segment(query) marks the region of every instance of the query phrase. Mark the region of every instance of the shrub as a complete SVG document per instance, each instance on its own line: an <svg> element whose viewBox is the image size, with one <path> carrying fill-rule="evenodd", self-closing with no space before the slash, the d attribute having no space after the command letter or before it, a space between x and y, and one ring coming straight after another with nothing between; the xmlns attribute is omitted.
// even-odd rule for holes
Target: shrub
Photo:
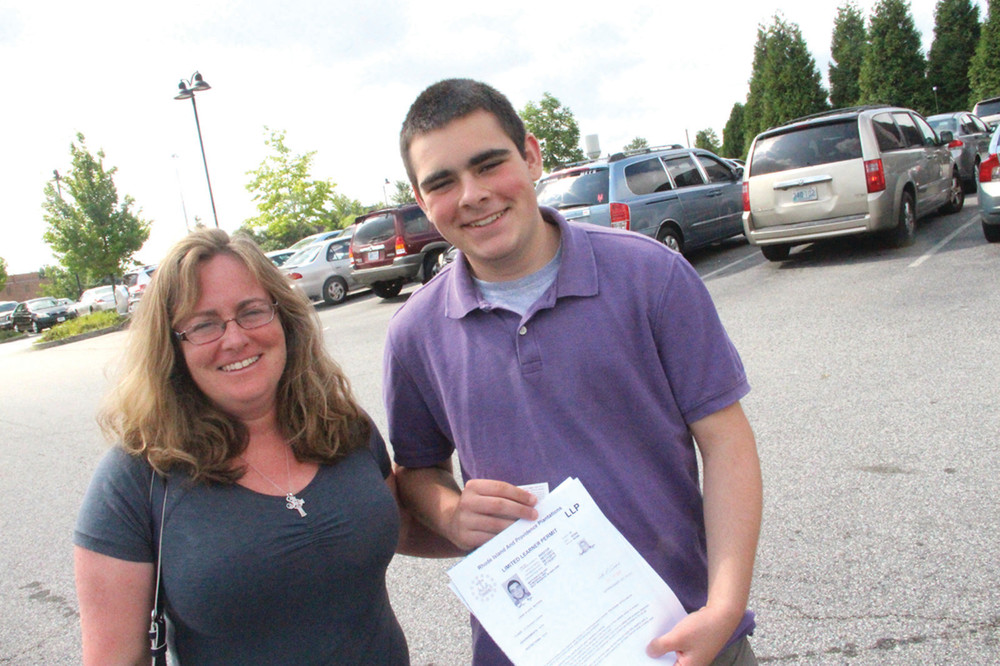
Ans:
<svg viewBox="0 0 1000 666"><path fill-rule="evenodd" d="M38 342L49 342L64 339L93 331L120 327L127 319L113 310L106 310L78 317L60 324L44 332Z"/></svg>

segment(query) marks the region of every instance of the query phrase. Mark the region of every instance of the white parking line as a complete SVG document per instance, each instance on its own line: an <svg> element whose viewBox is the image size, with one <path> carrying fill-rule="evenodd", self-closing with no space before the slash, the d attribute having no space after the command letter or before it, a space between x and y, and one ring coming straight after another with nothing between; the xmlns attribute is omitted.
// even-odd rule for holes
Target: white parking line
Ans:
<svg viewBox="0 0 1000 666"><path fill-rule="evenodd" d="M701 277L703 281L715 275L725 271L734 266L754 257L761 256L756 252L754 252L740 259L730 263Z"/></svg>
<svg viewBox="0 0 1000 666"><path fill-rule="evenodd" d="M918 267L937 252L941 248L963 231L980 219L977 213L968 222L957 229L947 236L916 260L909 265L908 268L914 268Z"/></svg>

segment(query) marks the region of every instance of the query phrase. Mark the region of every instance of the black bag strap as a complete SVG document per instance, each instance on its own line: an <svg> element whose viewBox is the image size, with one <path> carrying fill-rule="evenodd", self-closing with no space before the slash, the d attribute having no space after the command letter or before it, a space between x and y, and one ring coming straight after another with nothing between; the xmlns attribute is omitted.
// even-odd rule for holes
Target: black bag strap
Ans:
<svg viewBox="0 0 1000 666"><path fill-rule="evenodd" d="M161 577L163 527L164 523L167 493L167 484L166 479L162 477L163 489L163 497L156 550L156 577L153 607L151 611L151 620L149 628L150 648L153 666L165 666L167 645L166 636L166 625L160 600L162 583ZM154 468L151 474L150 491L150 504L152 508L154 480L158 476Z"/></svg>

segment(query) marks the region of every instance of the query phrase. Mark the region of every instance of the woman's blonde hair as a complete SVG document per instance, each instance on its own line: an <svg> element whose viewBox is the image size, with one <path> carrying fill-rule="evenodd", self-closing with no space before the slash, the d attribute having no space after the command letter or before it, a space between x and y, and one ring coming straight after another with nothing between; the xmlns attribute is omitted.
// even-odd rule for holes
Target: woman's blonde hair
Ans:
<svg viewBox="0 0 1000 666"><path fill-rule="evenodd" d="M277 304L277 318L284 330L287 361L277 389L277 420L298 460L330 464L359 447L367 445L371 424L354 399L346 375L326 351L314 307L300 292L291 288L287 280L251 239L238 234L231 238L220 229L196 230L174 246L157 268L132 319L121 379L107 398L98 419L106 435L119 441L131 454L143 456L161 473L179 467L197 480L232 483L243 475L243 466L231 462L246 449L249 434L241 422L212 405L192 380L173 329L192 312L199 298L199 269L204 262L223 253L240 261Z"/></svg>

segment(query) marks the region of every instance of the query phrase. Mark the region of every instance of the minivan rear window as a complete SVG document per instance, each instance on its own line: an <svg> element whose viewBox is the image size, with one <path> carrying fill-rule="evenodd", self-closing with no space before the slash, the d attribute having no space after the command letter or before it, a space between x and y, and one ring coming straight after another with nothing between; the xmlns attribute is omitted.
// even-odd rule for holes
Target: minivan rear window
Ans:
<svg viewBox="0 0 1000 666"><path fill-rule="evenodd" d="M974 113L979 116L985 116L994 115L1000 113L1000 98L980 102L975 105Z"/></svg>
<svg viewBox="0 0 1000 666"><path fill-rule="evenodd" d="M561 174L556 174L539 182L536 191L538 204L563 209L575 207L607 204L609 183L607 168L584 168L565 172Z"/></svg>
<svg viewBox="0 0 1000 666"><path fill-rule="evenodd" d="M763 137L757 140L751 160L750 177L805 167L861 158L862 154L857 120L852 118L838 122L810 125Z"/></svg>

